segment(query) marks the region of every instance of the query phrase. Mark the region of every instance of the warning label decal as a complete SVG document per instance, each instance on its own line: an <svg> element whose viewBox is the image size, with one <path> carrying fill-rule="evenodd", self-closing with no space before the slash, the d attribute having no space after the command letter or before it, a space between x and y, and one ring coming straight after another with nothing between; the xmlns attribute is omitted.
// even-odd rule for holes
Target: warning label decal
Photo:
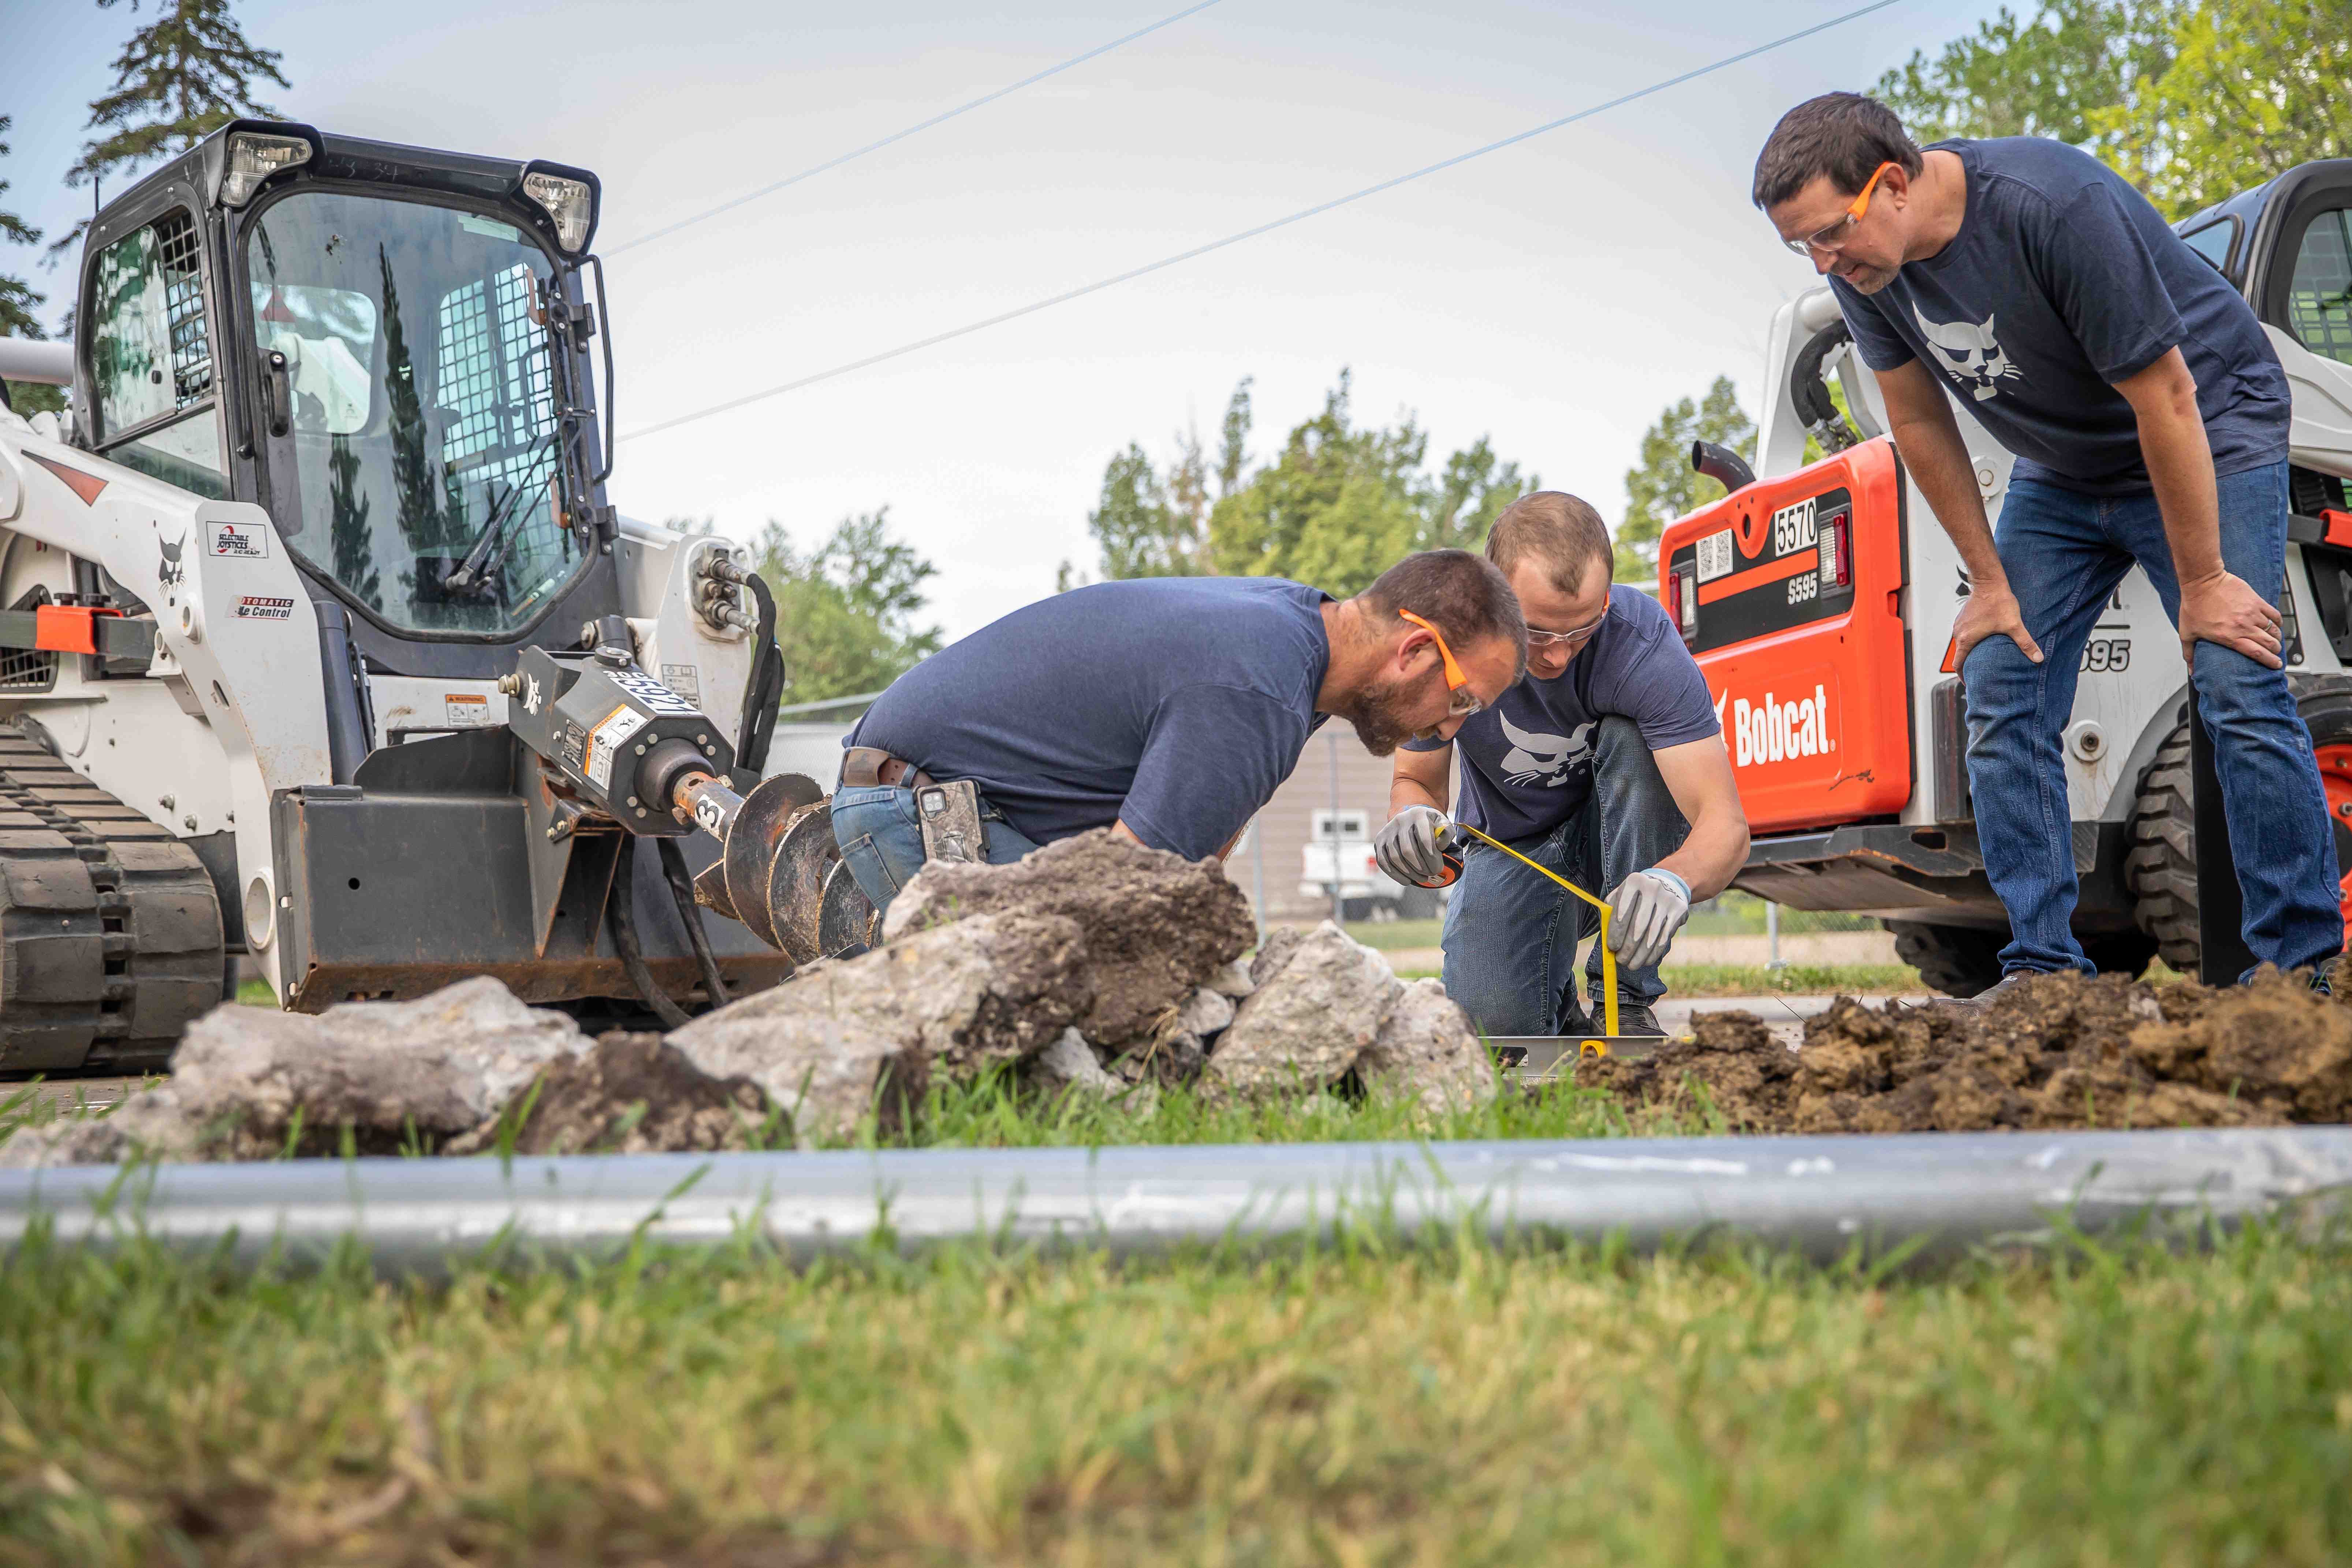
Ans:
<svg viewBox="0 0 2352 1568"><path fill-rule="evenodd" d="M612 774L615 755L632 736L650 722L649 719L625 704L616 708L590 731L588 752L584 771L597 787L609 793L612 788Z"/></svg>

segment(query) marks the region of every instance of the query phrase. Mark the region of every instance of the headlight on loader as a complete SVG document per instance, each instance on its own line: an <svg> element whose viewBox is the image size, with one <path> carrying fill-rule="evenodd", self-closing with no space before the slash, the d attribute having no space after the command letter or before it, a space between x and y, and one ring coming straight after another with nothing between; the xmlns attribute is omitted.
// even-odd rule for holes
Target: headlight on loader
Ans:
<svg viewBox="0 0 2352 1568"><path fill-rule="evenodd" d="M545 211L554 222L559 247L568 255L579 255L588 237L593 208L593 194L587 182L535 170L526 174L522 182L524 193Z"/></svg>
<svg viewBox="0 0 2352 1568"><path fill-rule="evenodd" d="M220 193L221 203L231 207L243 207L263 182L274 174L311 160L313 149L305 139L250 132L237 132L229 136Z"/></svg>

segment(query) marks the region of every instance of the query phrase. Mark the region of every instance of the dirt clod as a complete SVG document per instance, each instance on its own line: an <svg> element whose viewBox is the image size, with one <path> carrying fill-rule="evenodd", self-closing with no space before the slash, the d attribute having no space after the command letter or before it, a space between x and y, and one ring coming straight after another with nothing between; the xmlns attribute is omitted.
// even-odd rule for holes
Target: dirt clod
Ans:
<svg viewBox="0 0 2352 1568"><path fill-rule="evenodd" d="M2155 988L2118 976L2045 975L2012 991L1981 1011L1889 1003L1878 1009L1845 997L1806 1024L1801 1050L1778 1046L1762 1021L1743 1011L1699 1016L1692 1040L1669 1042L1650 1058L1588 1060L1576 1070L1579 1084L1610 1089L1634 1104L1701 1116L1710 1108L1733 1131L1811 1133L2079 1128L2219 1127L2352 1120L2352 1006L2310 992L2301 978L2267 972L2245 988L2210 989L2188 982Z"/></svg>
<svg viewBox="0 0 2352 1568"><path fill-rule="evenodd" d="M893 902L885 929L887 940L972 917L1002 912L1071 918L1083 932L1092 1002L1078 1022L1087 1039L1107 1049L1119 1049L1150 1037L1163 1011L1223 972L1254 941L1255 926L1246 900L1213 861L1187 862L1180 856L1142 847L1102 829L1055 841L1009 865L933 864L914 877Z"/></svg>
<svg viewBox="0 0 2352 1568"><path fill-rule="evenodd" d="M508 1120L519 1121L512 1145L515 1153L543 1154L709 1152L746 1149L769 1112L765 1096L746 1078L718 1079L705 1076L658 1034L615 1032L604 1034L585 1054L552 1062L503 1112L451 1144L446 1152L460 1155L497 1149Z"/></svg>

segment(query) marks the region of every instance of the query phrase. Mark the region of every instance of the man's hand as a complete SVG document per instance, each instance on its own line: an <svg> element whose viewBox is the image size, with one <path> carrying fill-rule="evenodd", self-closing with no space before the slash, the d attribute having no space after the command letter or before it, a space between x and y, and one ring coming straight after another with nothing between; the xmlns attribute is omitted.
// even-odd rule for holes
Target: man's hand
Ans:
<svg viewBox="0 0 2352 1568"><path fill-rule="evenodd" d="M2228 647L2273 669L2283 668L2280 612L2261 598L2245 581L2222 569L2195 583L2182 583L2179 626L2184 660L2193 670L2194 644L2200 639Z"/></svg>
<svg viewBox="0 0 2352 1568"><path fill-rule="evenodd" d="M1611 919L1610 931L1611 947L1620 963L1637 970L1651 967L1665 956L1673 938L1686 921L1690 903L1689 890L1678 876L1659 867L1627 877L1610 896Z"/></svg>
<svg viewBox="0 0 2352 1568"><path fill-rule="evenodd" d="M1428 887L1444 886L1451 879L1439 843L1442 833L1451 826L1446 816L1429 805L1412 805L1393 816L1376 834L1374 847L1376 863L1384 873L1401 883Z"/></svg>
<svg viewBox="0 0 2352 1568"><path fill-rule="evenodd" d="M2023 624L2018 602L2005 583L1996 585L1975 582L1954 623L1955 669L1963 666L1970 650L1981 640L1995 635L2007 635L2032 663L2043 662L2043 655Z"/></svg>

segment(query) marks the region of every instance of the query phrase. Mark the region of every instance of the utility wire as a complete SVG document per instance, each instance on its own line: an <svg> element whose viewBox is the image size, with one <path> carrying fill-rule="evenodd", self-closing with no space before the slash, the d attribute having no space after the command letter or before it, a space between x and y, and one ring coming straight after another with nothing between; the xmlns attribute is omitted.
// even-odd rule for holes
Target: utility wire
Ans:
<svg viewBox="0 0 2352 1568"><path fill-rule="evenodd" d="M609 258L669 236L888 146L1120 47L1218 4L1219 0L1202 1L1141 28L1064 60L1049 68L882 138L696 215L631 239L604 252Z"/></svg>
<svg viewBox="0 0 2352 1568"><path fill-rule="evenodd" d="M1489 143L1173 255L1005 311L757 392L620 435L619 442L649 436L807 387L1066 303L1172 267L1407 184L1727 68L1895 5L1900 0L1875 0L1854 10Z"/></svg>

